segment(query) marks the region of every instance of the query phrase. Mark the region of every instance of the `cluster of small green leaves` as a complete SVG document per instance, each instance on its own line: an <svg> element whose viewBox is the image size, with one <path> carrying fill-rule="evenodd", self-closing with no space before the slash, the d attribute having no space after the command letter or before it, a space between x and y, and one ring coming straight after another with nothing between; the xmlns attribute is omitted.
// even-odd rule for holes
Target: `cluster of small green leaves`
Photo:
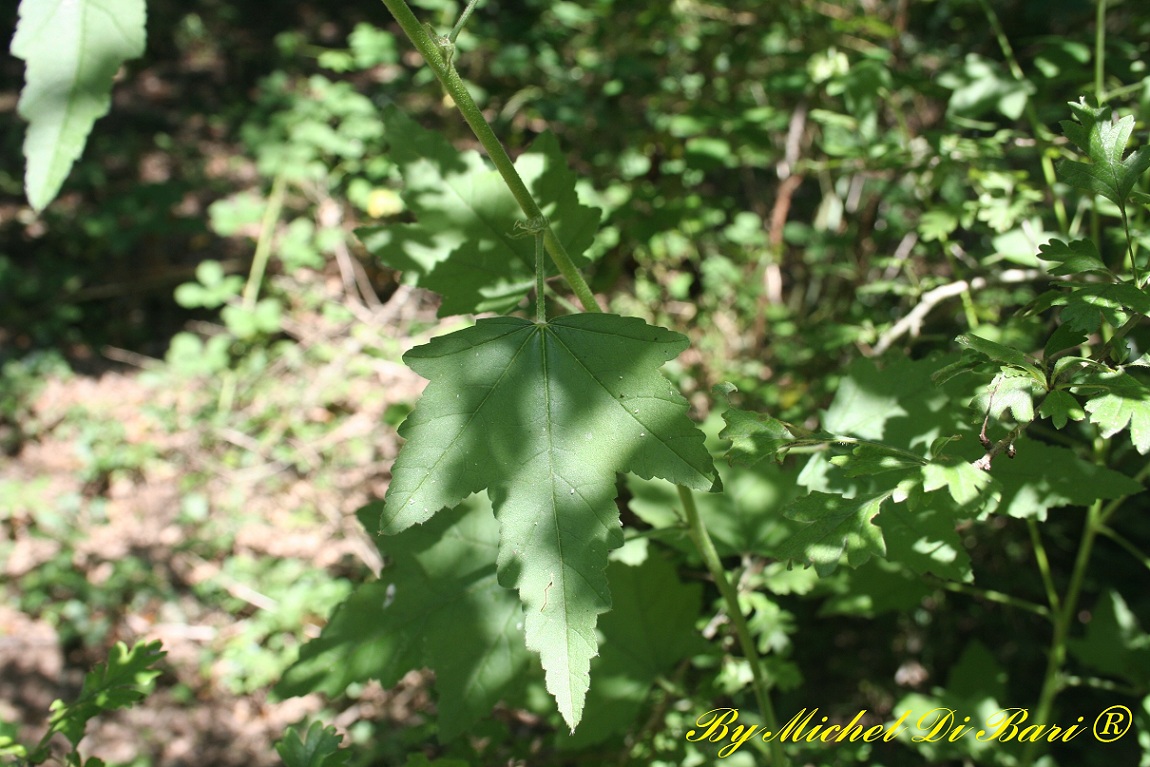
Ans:
<svg viewBox="0 0 1150 767"><path fill-rule="evenodd" d="M852 598L871 597L870 609L912 609L928 591L912 586L926 576L971 584L976 574L958 531L998 514L1041 523L1052 509L1070 506L1090 508L1071 583L1080 582L1095 534L1113 536L1140 562L1150 562L1146 554L1112 527L1114 514L1127 499L1144 493L1149 470L1144 462L1124 460L1122 447L1111 440L1125 433L1139 455L1150 453L1150 359L1130 334L1150 317L1150 296L1128 220L1130 207L1150 200L1135 188L1150 165L1150 146L1126 154L1134 119L1111 120L1110 110L1071 103L1075 121L1062 122L1063 130L1088 161L1065 160L1060 171L1069 184L1114 203L1125 242L1115 267L1106 265L1093 239L1053 240L1039 249L1056 283L1024 309L1023 315L1052 315L1053 330L1037 355L969 332L957 338L963 355L895 362L882 368L863 360L849 368L818 430L805 429L764 414L728 407L721 436L731 441L728 459L749 466L766 459L809 454L796 481L810 493L792 500L781 511L798 529L771 549L779 559L812 566L824 578L844 564L859 569L850 577ZM1071 615L1081 595L1075 586L1061 595L1046 572L1049 606L1027 605L1024 591L1016 603L1049 619L1055 628L1054 658L1070 657L1087 669L1119 678L1133 696L1150 695L1144 673L1107 661L1099 639L1106 625L1124 637L1137 625L1116 585L1102 589L1098 612L1085 637L1069 640ZM921 711L938 706L987 714L1002 707L1007 674L978 642L968 645L948 684L933 695L907 696L897 707ZM916 746L928 759L975 758L1002 764L1021 755L990 754L982 743L939 746L924 742ZM1045 721L1068 673L1061 661L1051 661L1034 721ZM1111 650L1130 660L1142 651L1140 641L1115 643ZM869 583L862 576L879 559L885 560L883 580ZM1046 422L1059 437L1029 438L1046 433ZM998 682L972 686L964 677Z"/></svg>
<svg viewBox="0 0 1150 767"><path fill-rule="evenodd" d="M97 757L83 758L77 749L89 721L104 713L134 706L145 698L153 680L161 673L155 666L167 654L160 650L160 641L146 643L138 643L130 649L122 643L117 643L110 652L107 662L98 664L86 674L80 693L74 701L57 700L52 704L48 730L32 749L22 745L9 736L0 734L0 757L15 757L17 764L42 764L51 759L58 759L68 767L104 767L105 762ZM64 736L71 749L60 757L53 753L53 741L57 735Z"/></svg>

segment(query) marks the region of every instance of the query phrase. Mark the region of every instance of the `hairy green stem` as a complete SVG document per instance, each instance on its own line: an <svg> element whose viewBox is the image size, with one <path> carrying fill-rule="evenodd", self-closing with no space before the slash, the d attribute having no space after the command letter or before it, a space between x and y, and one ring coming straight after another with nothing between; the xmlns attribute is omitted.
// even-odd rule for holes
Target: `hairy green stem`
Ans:
<svg viewBox="0 0 1150 767"><path fill-rule="evenodd" d="M542 217L543 213L516 169L508 154L474 101L454 66L443 53L443 43L436 41L419 22L404 0L381 0L391 13L423 57L457 107L488 155L528 219L532 220ZM549 224L544 231L544 246L561 274L578 298L585 312L602 312L589 287Z"/></svg>
<svg viewBox="0 0 1150 767"><path fill-rule="evenodd" d="M677 489L688 522L688 531L708 570L727 605L728 612L743 653L751 667L754 692L766 728L773 732L778 732L778 722L769 693L769 684L765 677L760 657L739 603L737 591L728 580L717 551L699 514L691 490L678 484ZM770 741L771 764L775 767L786 767L787 757L778 738Z"/></svg>
<svg viewBox="0 0 1150 767"><path fill-rule="evenodd" d="M470 0L449 35L450 42L454 43L480 0Z"/></svg>

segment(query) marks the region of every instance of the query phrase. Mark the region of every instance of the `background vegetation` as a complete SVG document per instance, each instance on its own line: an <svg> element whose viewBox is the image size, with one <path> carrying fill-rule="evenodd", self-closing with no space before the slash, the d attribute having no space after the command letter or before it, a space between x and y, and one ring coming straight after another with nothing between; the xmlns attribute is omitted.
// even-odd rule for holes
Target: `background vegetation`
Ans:
<svg viewBox="0 0 1150 767"><path fill-rule="evenodd" d="M986 339L1048 363L1069 348L1101 365L1138 363L1150 344L1142 284L1148 235L1144 166L1121 202L1070 182L1065 163L1095 157L1061 126L1081 96L1133 119L1132 151L1148 144L1150 10L1135 2L692 2L483 2L456 40L453 62L514 157L549 130L574 174L580 202L603 211L584 273L604 307L686 334L691 346L663 370L686 396L716 458L727 453L721 411L767 413L790 430L772 435L783 461L718 462L728 493L698 498L765 664L781 720L807 706L840 722L865 709L872 724L939 704L964 712L1039 706L1059 625L1065 630L1057 694L1045 720L1065 725L1119 703L1139 715L1138 729L1113 745L1080 738L1045 753L1010 747L897 743L787 748L794 764L1150 764L1149 527L1144 487L1150 404L1131 394L1127 418L1111 431L1075 404L1040 412L1018 445L1017 485L1006 474L1001 508L958 519L954 569L877 557L826 569L789 567L786 540L799 528L780 511L812 489L848 498L886 490L867 465L853 491L811 468L832 446L803 438L861 432L909 413L927 420L885 430L914 444L934 421L908 404L946 364L964 360L976 373L947 390L946 433L964 433L957 456L978 457L977 430L993 409L1000 440L1027 417L989 395L1001 367L1031 365L975 340L960 359L957 335ZM310 764L700 764L715 761L718 745L685 740L697 716L722 705L756 716L750 671L712 578L677 526L673 487L628 477L619 503L630 541L611 576L616 611L599 618L604 641L582 727L569 736L533 665L492 711L452 710L442 691L444 673L408 668L359 654L292 667L307 639L329 649L356 606L448 527L491 515L475 500L401 546L379 538L354 512L386 489L402 423L424 385L399 357L430 338L471 324L425 288L435 269L385 249L357 227L419 235L430 214L413 200L416 178L397 146L421 126L466 151L476 144L429 71L381 4L149 2L147 50L117 76L110 115L99 121L57 200L37 216L24 199L18 102L23 62L0 59L5 130L0 136L0 578L0 735L33 744L46 730L51 700L82 697L88 670L141 640L162 639L166 657L123 656L159 669L145 702L92 723L81 751L118 764L273 764L336 746L314 722L335 725L349 748ZM668 663L634 671L625 623L672 581L682 614L665 607ZM1060 276L1087 287L1100 270L1041 249L1050 239L1091 241L1101 266L1137 293L1111 301L1050 297ZM445 33L463 10L452 0L421 0L415 12ZM530 314L530 303L515 298L480 308ZM1042 474L1069 476L1071 485L1032 491ZM766 760L749 742L729 764ZM1076 325L1066 302L1102 316ZM645 574L624 589L627 559ZM1065 626L1052 618L1065 603L1076 607ZM14 30L17 10L7 5L0 24ZM570 301L557 281L554 314ZM1050 457L1067 448L1079 464Z"/></svg>

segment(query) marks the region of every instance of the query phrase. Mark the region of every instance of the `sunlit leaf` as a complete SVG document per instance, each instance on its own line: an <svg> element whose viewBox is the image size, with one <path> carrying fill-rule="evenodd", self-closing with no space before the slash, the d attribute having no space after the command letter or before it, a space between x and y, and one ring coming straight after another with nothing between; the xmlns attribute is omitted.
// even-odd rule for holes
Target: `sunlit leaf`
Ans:
<svg viewBox="0 0 1150 767"><path fill-rule="evenodd" d="M1002 372L983 388L973 400L971 406L978 414L989 414L990 418L996 421L1004 419L1008 410L1016 423L1028 423L1034 419L1034 396L1042 391L1033 378L1025 373L1013 368L1004 368Z"/></svg>
<svg viewBox="0 0 1150 767"><path fill-rule="evenodd" d="M1063 132L1091 159L1090 163L1067 160L1060 167L1060 175L1065 181L1084 190L1098 194L1122 207L1142 175L1150 166L1150 147L1143 147L1124 157L1134 126L1134 116L1128 115L1114 122L1110 117L1110 109L1089 107L1083 103L1070 103L1070 107L1080 122L1061 121Z"/></svg>
<svg viewBox="0 0 1150 767"><path fill-rule="evenodd" d="M20 17L11 46L12 54L26 62L26 81L18 105L19 114L29 123L23 149L27 162L24 185L32 208L42 210L57 195L74 162L80 157L94 122L108 112L113 77L124 61L143 55L145 43L145 1L137 0L21 0L19 8Z"/></svg>
<svg viewBox="0 0 1150 767"><path fill-rule="evenodd" d="M289 728L284 737L274 745L283 762L285 767L342 767L348 763L351 757L351 751L338 748L343 738L336 731L334 726L325 727L319 722L313 722L302 738L295 727Z"/></svg>
<svg viewBox="0 0 1150 767"><path fill-rule="evenodd" d="M1080 421L1084 419L1086 414L1081 404L1074 396L1063 390L1056 389L1051 391L1047 394L1039 408L1039 415L1051 419L1056 428L1060 429L1064 428L1068 420L1075 421Z"/></svg>
<svg viewBox="0 0 1150 767"><path fill-rule="evenodd" d="M104 712L130 707L144 699L146 687L161 673L154 667L165 655L158 640L149 643L138 642L130 649L122 642L118 642L111 648L107 662L99 663L85 675L81 691L72 703L56 700L51 706L50 729L63 735L75 747L82 738L88 721Z"/></svg>
<svg viewBox="0 0 1150 767"><path fill-rule="evenodd" d="M702 434L687 417L687 403L657 371L687 346L685 337L634 319L610 315L570 315L542 325L518 318L491 318L406 353L405 362L430 381L418 406L399 431L407 439L393 467L393 478L381 511L380 527L383 533L397 533L486 488L501 524L499 571L502 584L517 588L526 611L527 646L541 654L548 687L572 729L581 717L591 657L597 653L596 620L610 605L605 570L608 550L623 543L615 497L617 472L632 472L644 477L659 476L690 488L709 490L716 480Z"/></svg>
<svg viewBox="0 0 1150 767"><path fill-rule="evenodd" d="M1146 454L1150 451L1150 387L1125 372L1095 374L1089 378L1089 387L1083 387L1080 391L1092 393L1085 405L1090 421L1099 426L1104 437L1113 436L1129 426L1132 441L1139 453ZM1103 393L1094 395L1100 388Z"/></svg>
<svg viewBox="0 0 1150 767"><path fill-rule="evenodd" d="M1067 243L1056 238L1039 247L1039 257L1046 261L1056 262L1058 266L1050 267L1049 272L1055 275L1069 275L1092 272L1105 274L1114 278L1102 260L1094 241L1087 239L1078 239Z"/></svg>
<svg viewBox="0 0 1150 767"><path fill-rule="evenodd" d="M864 499L849 499L822 493L812 493L793 502L782 512L787 518L808 524L777 549L779 557L814 566L820 576L828 575L843 561L852 566L858 566L874 556L885 556L886 550L881 529L873 522L890 494Z"/></svg>
<svg viewBox="0 0 1150 767"><path fill-rule="evenodd" d="M959 507L967 508L986 495L991 481L989 474L978 469L969 462L957 460L934 461L922 467L923 490L929 493L945 487L953 500Z"/></svg>

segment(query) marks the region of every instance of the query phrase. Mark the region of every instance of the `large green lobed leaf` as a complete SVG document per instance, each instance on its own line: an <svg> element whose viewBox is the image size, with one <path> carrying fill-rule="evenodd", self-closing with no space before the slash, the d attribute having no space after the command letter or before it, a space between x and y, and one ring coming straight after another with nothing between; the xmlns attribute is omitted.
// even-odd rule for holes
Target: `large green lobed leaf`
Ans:
<svg viewBox="0 0 1150 767"><path fill-rule="evenodd" d="M27 161L25 184L29 202L39 212L56 196L73 163L81 154L94 122L108 112L113 77L124 61L142 55L145 43L145 0L21 0L16 33L11 43L11 54L26 61L26 81L18 106L19 114L29 122L23 150Z"/></svg>
<svg viewBox="0 0 1150 767"><path fill-rule="evenodd" d="M570 736L560 735L560 743L565 747L578 748L603 741L614 733L623 733L634 727L643 705L663 677L670 675L683 659L705 651L707 645L694 625L702 605L702 588L697 584L685 584L680 581L671 562L659 555L651 555L636 566L613 560L608 569L614 606L602 619L599 627L605 637L602 654L596 661L585 716L578 731Z"/></svg>
<svg viewBox="0 0 1150 767"><path fill-rule="evenodd" d="M1070 102L1070 108L1079 122L1061 121L1063 132L1090 158L1091 163L1065 160L1060 167L1062 178L1073 186L1098 194L1123 207L1142 174L1150 167L1150 147L1143 147L1124 157L1126 148L1134 128L1134 117L1128 115L1116 121L1111 120L1109 108L1094 108L1082 103Z"/></svg>
<svg viewBox="0 0 1150 767"><path fill-rule="evenodd" d="M522 609L514 593L498 585L495 564L498 542L498 525L485 498L478 496L436 516L426 525L414 527L399 535L379 538L378 545L388 563L379 580L361 585L335 612L319 638L302 647L299 661L287 671L275 690L282 696L304 695L315 690L338 696L352 683L376 679L387 688L397 684L409 671L427 668L435 670L440 734L447 741L475 726L500 700L512 705L523 705L523 686L531 660L522 642ZM375 524L375 514L366 506L359 515L369 528Z"/></svg>
<svg viewBox="0 0 1150 767"><path fill-rule="evenodd" d="M687 403L657 370L687 346L685 337L632 318L595 314L565 316L544 324L508 317L488 319L408 352L404 361L430 382L418 406L399 431L407 440L396 461L379 522L383 533L397 533L486 488L502 527L498 562L500 583L517 589L525 609L526 646L540 654L548 686L570 728L581 718L591 658L597 653L596 620L611 606L605 571L609 550L623 543L615 498L618 471L659 478L704 491L716 484L714 468L701 433L687 417Z"/></svg>

